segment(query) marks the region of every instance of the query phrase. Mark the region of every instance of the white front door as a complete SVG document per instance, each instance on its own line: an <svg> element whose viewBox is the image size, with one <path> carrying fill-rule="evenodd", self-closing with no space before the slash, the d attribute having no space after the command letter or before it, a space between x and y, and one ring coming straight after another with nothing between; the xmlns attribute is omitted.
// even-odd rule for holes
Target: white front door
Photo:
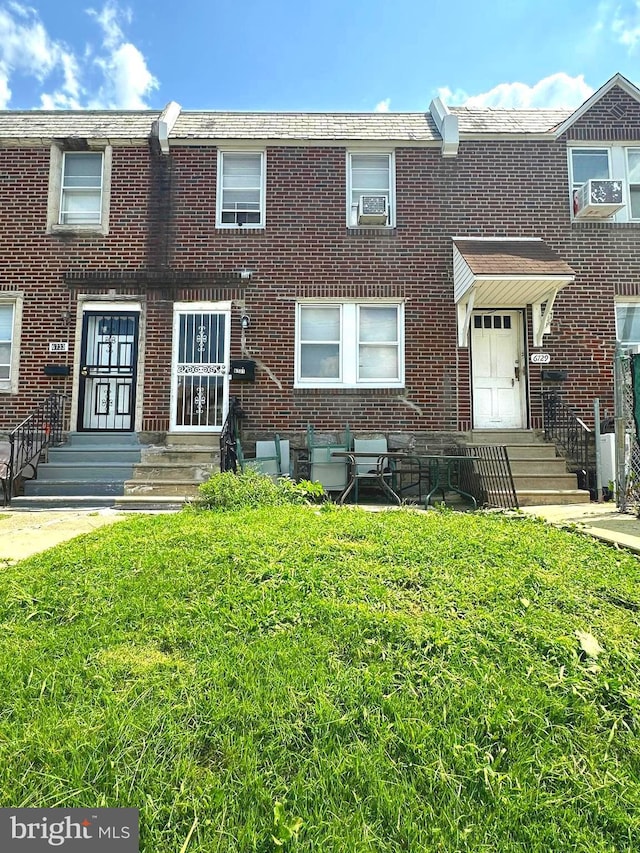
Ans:
<svg viewBox="0 0 640 853"><path fill-rule="evenodd" d="M477 429L516 429L525 427L525 412L526 386L521 311L493 310L473 313L471 326L473 403L473 426Z"/></svg>
<svg viewBox="0 0 640 853"><path fill-rule="evenodd" d="M174 303L172 376L171 393L171 430L183 432L192 431L221 431L228 408L230 307L230 303Z"/></svg>

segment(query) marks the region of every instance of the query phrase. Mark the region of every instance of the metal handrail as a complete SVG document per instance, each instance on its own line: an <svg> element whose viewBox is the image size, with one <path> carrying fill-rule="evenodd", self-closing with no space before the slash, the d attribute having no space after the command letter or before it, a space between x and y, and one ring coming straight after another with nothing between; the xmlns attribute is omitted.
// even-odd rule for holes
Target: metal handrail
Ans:
<svg viewBox="0 0 640 853"><path fill-rule="evenodd" d="M479 506L493 507L505 509L517 509L519 505L509 459L507 447L502 445L468 445L459 449L462 456L470 457L471 465L460 466L460 484L464 490L472 494Z"/></svg>
<svg viewBox="0 0 640 853"><path fill-rule="evenodd" d="M62 443L66 395L59 393L51 393L32 413L8 434L10 450L7 481L5 488L5 502L10 503L18 480L28 468L32 468L32 476L36 477L38 464L42 451L49 446Z"/></svg>
<svg viewBox="0 0 640 853"><path fill-rule="evenodd" d="M236 397L231 397L229 401L228 413L223 425L220 437L220 464L221 472L230 471L236 472L238 467L237 442L240 436L239 425L239 421L246 416L240 405L240 400Z"/></svg>
<svg viewBox="0 0 640 853"><path fill-rule="evenodd" d="M583 481L579 484L581 488L589 489L592 481L595 477L595 467L592 461L594 457L594 436L593 432L578 415L576 411L555 391L545 390L543 396L544 437L558 445L564 453L569 464Z"/></svg>

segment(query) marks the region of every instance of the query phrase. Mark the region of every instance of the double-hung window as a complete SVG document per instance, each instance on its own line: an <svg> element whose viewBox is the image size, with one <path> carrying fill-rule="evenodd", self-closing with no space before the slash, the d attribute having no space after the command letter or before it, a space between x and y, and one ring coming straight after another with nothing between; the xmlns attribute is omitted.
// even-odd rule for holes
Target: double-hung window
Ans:
<svg viewBox="0 0 640 853"><path fill-rule="evenodd" d="M87 149L80 151L68 151L56 144L52 144L51 151L47 221L47 233L77 232L88 232L106 235L109 230L109 219L112 159L112 146L90 147L87 140Z"/></svg>
<svg viewBox="0 0 640 853"><path fill-rule="evenodd" d="M63 161L60 210L60 225L100 225L102 214L103 152L63 152Z"/></svg>
<svg viewBox="0 0 640 853"><path fill-rule="evenodd" d="M219 227L245 227L262 228L265 223L265 152L234 152L220 151L218 164L217 223Z"/></svg>
<svg viewBox="0 0 640 853"><path fill-rule="evenodd" d="M400 387L404 384L403 305L399 302L356 302L311 301L298 303L296 329L296 386L304 387Z"/></svg>
<svg viewBox="0 0 640 853"><path fill-rule="evenodd" d="M394 158L392 153L357 153L353 152L348 154L347 169L348 184L347 189L347 222L350 227L365 226L393 226L395 222L395 191Z"/></svg>
<svg viewBox="0 0 640 853"><path fill-rule="evenodd" d="M0 391L17 393L18 367L22 305L22 295L8 295L0 293Z"/></svg>

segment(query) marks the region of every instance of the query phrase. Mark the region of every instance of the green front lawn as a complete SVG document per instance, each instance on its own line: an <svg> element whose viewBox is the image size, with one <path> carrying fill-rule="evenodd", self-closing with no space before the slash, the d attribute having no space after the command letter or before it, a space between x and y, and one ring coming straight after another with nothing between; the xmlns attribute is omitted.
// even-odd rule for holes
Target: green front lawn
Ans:
<svg viewBox="0 0 640 853"><path fill-rule="evenodd" d="M140 808L143 853L270 851L301 818L299 835L285 842L284 849L328 853L455 851L554 853L639 850L640 840L640 562L633 556L526 518L413 511L375 512L329 508L286 507L134 518L86 536L0 572L0 806L124 806Z"/></svg>

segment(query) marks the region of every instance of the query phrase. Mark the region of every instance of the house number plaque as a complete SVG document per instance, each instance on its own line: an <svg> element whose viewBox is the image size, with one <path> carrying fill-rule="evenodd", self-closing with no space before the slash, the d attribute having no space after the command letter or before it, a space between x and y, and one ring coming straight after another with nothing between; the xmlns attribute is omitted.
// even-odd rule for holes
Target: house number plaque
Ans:
<svg viewBox="0 0 640 853"><path fill-rule="evenodd" d="M531 364L549 364L551 359L550 354L546 353L533 353L531 356Z"/></svg>
<svg viewBox="0 0 640 853"><path fill-rule="evenodd" d="M68 352L68 342L49 342L49 352L52 353Z"/></svg>

